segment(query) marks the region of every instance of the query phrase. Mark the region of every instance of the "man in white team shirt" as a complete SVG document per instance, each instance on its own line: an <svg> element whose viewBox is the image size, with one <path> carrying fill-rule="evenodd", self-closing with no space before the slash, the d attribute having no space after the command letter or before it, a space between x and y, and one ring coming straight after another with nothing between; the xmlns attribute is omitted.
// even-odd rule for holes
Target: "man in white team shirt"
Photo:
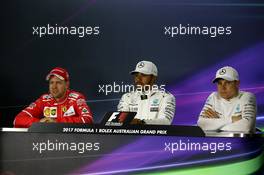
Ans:
<svg viewBox="0 0 264 175"><path fill-rule="evenodd" d="M216 72L216 76L212 83L217 83L217 92L211 93L206 102L201 112L199 117L198 124L203 130L226 131L236 132L251 133L255 133L256 109L256 101L255 96L251 93L247 92L239 91L239 86L240 84L238 72L232 67L227 66L220 69Z"/></svg>
<svg viewBox="0 0 264 175"><path fill-rule="evenodd" d="M141 124L164 125L169 125L172 123L175 111L175 97L164 89L158 89L155 83L157 78L158 72L157 68L155 64L149 61L140 61L136 66L135 70L130 73L134 76L134 82L137 88L135 91L130 92L123 95L119 103L118 107L118 111L137 112L136 116L132 122L132 124Z"/></svg>

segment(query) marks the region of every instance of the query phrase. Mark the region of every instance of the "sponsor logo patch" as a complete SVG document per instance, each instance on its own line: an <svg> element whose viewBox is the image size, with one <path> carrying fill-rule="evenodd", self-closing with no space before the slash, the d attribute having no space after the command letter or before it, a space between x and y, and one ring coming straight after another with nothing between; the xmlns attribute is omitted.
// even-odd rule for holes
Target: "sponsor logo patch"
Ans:
<svg viewBox="0 0 264 175"><path fill-rule="evenodd" d="M151 107L150 110L150 112L158 112L159 110L159 108L157 107Z"/></svg>
<svg viewBox="0 0 264 175"><path fill-rule="evenodd" d="M86 101L83 99L78 99L77 102L78 107L79 106L86 105Z"/></svg>
<svg viewBox="0 0 264 175"><path fill-rule="evenodd" d="M50 117L52 118L56 118L57 116L57 107L50 107Z"/></svg>
<svg viewBox="0 0 264 175"><path fill-rule="evenodd" d="M43 111L45 117L49 117L50 115L50 108L49 107L45 107L44 109L44 113Z"/></svg>
<svg viewBox="0 0 264 175"><path fill-rule="evenodd" d="M82 109L82 114L85 114L90 112L85 108Z"/></svg>
<svg viewBox="0 0 264 175"><path fill-rule="evenodd" d="M75 111L73 107L74 106L70 106L70 108L65 112L63 116L68 117L66 116L71 116L75 115Z"/></svg>
<svg viewBox="0 0 264 175"><path fill-rule="evenodd" d="M78 98L79 96L79 95L75 93L71 93L70 92L69 97Z"/></svg>
<svg viewBox="0 0 264 175"><path fill-rule="evenodd" d="M46 100L53 98L49 95L44 95L43 98L45 100Z"/></svg>

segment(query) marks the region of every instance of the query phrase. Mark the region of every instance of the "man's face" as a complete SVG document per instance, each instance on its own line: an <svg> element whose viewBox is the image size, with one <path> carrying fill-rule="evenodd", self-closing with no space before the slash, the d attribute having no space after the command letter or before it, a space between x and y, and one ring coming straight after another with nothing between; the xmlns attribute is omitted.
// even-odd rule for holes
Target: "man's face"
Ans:
<svg viewBox="0 0 264 175"><path fill-rule="evenodd" d="M238 95L239 87L239 83L241 82L237 81L228 81L223 79L219 79L217 82L217 86L218 92L222 98L226 99L227 100L228 100Z"/></svg>
<svg viewBox="0 0 264 175"><path fill-rule="evenodd" d="M152 75L148 75L141 73L135 73L134 76L134 80L135 84L137 87L142 86L140 87L145 88L147 86L151 87L155 82L156 81L156 77ZM144 89L147 90L148 90L148 88Z"/></svg>
<svg viewBox="0 0 264 175"><path fill-rule="evenodd" d="M55 76L52 76L49 81L49 91L52 96L56 99L60 99L64 97L66 93L67 87L67 83L63 80L62 80Z"/></svg>

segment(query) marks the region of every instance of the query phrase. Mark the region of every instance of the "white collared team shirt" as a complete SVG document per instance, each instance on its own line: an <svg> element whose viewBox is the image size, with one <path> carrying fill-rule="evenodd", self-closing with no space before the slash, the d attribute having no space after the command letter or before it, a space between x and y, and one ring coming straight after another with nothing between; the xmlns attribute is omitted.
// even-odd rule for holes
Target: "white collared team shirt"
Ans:
<svg viewBox="0 0 264 175"><path fill-rule="evenodd" d="M197 124L204 130L218 130L234 132L255 133L256 113L257 109L256 104L256 98L252 93L240 91L237 96L229 100L224 99L219 96L217 92L211 93L207 99L205 104L200 114ZM219 118L207 118L203 116L204 111L209 108L210 108L218 113ZM242 119L233 123L232 122L232 116L241 116Z"/></svg>
<svg viewBox="0 0 264 175"><path fill-rule="evenodd" d="M121 99L118 106L118 111L131 112L137 112L135 118L142 120L147 124L158 125L170 125L172 122L174 117L175 109L175 97L171 94L170 93L165 91L166 92L159 90L155 91L152 91L148 93L145 94L141 92L135 91L124 94ZM142 95L146 95L147 99L142 99L141 97Z"/></svg>

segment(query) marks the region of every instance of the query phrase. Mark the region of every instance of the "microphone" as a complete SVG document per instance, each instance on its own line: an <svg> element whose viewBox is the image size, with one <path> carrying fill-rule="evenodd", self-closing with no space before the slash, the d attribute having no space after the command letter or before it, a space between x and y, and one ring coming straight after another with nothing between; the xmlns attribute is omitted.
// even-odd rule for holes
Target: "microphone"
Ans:
<svg viewBox="0 0 264 175"><path fill-rule="evenodd" d="M147 95L141 95L141 100L144 100L148 98Z"/></svg>

